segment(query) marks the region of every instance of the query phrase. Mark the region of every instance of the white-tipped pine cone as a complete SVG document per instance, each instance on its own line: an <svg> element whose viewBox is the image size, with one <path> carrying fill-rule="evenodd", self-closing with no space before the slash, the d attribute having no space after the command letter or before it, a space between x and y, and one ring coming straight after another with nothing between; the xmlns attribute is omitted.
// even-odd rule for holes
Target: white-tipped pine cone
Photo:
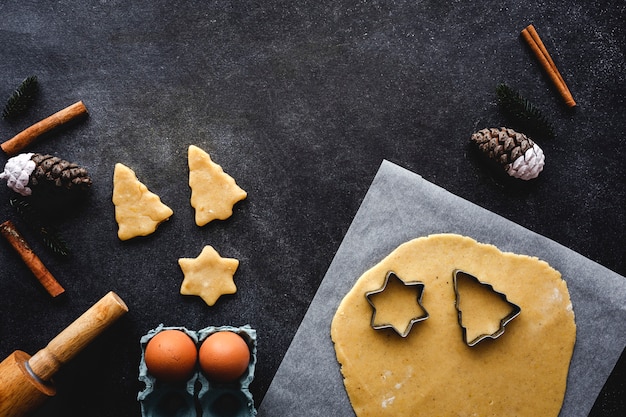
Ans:
<svg viewBox="0 0 626 417"><path fill-rule="evenodd" d="M23 153L9 159L6 164L2 173L0 173L0 179L6 180L9 188L23 196L30 196L37 187L47 186L69 191L81 191L90 187L92 182L86 170L78 165L50 155L45 155L34 153Z"/></svg>
<svg viewBox="0 0 626 417"><path fill-rule="evenodd" d="M497 162L503 166L508 175L524 180L528 180L536 178L543 169L545 162L544 154L540 147L525 135L508 128L503 127L499 128L486 128L474 133L471 137L472 142L476 143L481 151L491 159Z"/></svg>

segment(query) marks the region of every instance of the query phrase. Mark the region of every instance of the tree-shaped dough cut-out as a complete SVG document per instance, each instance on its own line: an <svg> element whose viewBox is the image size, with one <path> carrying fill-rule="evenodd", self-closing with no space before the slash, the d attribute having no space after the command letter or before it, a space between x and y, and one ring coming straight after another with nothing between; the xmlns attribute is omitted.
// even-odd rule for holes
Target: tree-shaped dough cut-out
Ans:
<svg viewBox="0 0 626 417"><path fill-rule="evenodd" d="M239 264L239 260L232 258L222 258L216 250L207 244L197 258L180 258L178 261L184 275L184 279L179 292L184 295L193 295L200 296L209 306L213 306L220 296L227 294L234 294L237 290L233 278Z"/></svg>
<svg viewBox="0 0 626 417"><path fill-rule="evenodd" d="M400 279L395 273L390 271L386 274L385 282L382 288L375 291L367 292L366 297L373 309L371 324L372 328L377 329L391 328L402 337L406 337L410 331L414 323L424 320L428 318L428 313L421 303L422 294L424 289L424 284L420 282L406 282Z"/></svg>
<svg viewBox="0 0 626 417"><path fill-rule="evenodd" d="M208 153L196 146L192 145L188 149L189 183L191 190L190 204L195 210L195 221L198 226L203 226L215 219L223 220L231 216L234 204L246 198L247 193L237 185L234 179L223 171L222 167L212 161Z"/></svg>
<svg viewBox="0 0 626 417"><path fill-rule="evenodd" d="M495 339L504 333L505 326L521 312L520 307L507 300L506 295L498 292L489 284L480 281L472 275L463 271L455 270L453 278L456 295L456 301L455 305L458 312L458 321L462 328L465 341L470 347L487 338Z"/></svg>
<svg viewBox="0 0 626 417"><path fill-rule="evenodd" d="M138 179L134 171L121 163L117 163L114 168L112 201L115 206L115 217L118 224L118 236L120 240L127 240L139 236L145 236L154 233L159 224L171 217L173 210L161 202L159 196L153 193L142 183Z"/></svg>

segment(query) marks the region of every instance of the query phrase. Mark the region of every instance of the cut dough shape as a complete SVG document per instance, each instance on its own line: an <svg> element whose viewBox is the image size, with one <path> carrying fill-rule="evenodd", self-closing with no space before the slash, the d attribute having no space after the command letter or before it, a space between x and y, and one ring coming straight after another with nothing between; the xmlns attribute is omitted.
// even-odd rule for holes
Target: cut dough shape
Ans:
<svg viewBox="0 0 626 417"><path fill-rule="evenodd" d="M213 306L222 295L229 294L233 294L238 291L233 278L239 264L239 260L232 258L222 258L216 250L207 244L203 249L197 258L180 258L178 262L184 274L184 279L181 286L180 293L184 295L193 295L200 296L209 306Z"/></svg>
<svg viewBox="0 0 626 417"><path fill-rule="evenodd" d="M231 216L234 204L247 197L247 193L237 185L234 179L223 171L222 167L212 161L208 153L196 146L192 145L188 149L189 183L191 190L190 204L195 210L195 221L198 226L203 226L215 219L224 220Z"/></svg>
<svg viewBox="0 0 626 417"><path fill-rule="evenodd" d="M559 273L545 262L532 257L501 252L493 245L481 244L470 238L451 234L441 234L415 239L403 244L361 276L340 304L331 324L331 335L349 399L357 417L384 417L479 416L558 417L565 392L567 376L576 336L574 314L566 284ZM521 308L521 314L506 326L506 332L496 339L485 340L472 347L466 346L458 321L453 284L454 269L466 271L503 294ZM371 307L363 294L381 288L387 271L393 271L405 279L425 283L422 304L431 317L413 327L406 338L387 332L376 331L370 327Z"/></svg>
<svg viewBox="0 0 626 417"><path fill-rule="evenodd" d="M121 163L117 163L114 170L113 183L113 193L112 200L115 207L115 217L118 224L118 236L120 240L126 240L140 236L146 236L154 232L161 223L171 217L173 210L161 202L159 196L153 193L142 183L138 179L134 171Z"/></svg>

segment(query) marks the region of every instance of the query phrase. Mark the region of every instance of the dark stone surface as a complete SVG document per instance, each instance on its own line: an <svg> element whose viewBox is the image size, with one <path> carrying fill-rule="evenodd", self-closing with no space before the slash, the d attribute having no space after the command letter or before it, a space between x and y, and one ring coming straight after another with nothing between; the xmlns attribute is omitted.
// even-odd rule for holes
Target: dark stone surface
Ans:
<svg viewBox="0 0 626 417"><path fill-rule="evenodd" d="M625 275L626 190L623 151L626 126L625 8L622 1L408 1L202 2L180 1L123 2L114 0L37 2L8 0L0 3L0 96L7 97L26 76L38 75L42 94L24 118L11 123L0 119L2 141L75 101L83 100L90 112L88 119L37 142L29 150L56 155L87 167L95 181L86 203L59 223L74 255L64 260L50 253L7 204L12 192L0 188L0 219L12 218L68 293L50 300L4 240L0 244L0 357L4 358L17 348L33 354L104 294L114 289L132 310L62 370L56 377L59 392L37 415L139 416L137 372L140 336L161 323L197 330L208 325L252 325L259 333L259 359L252 389L256 402L260 402L382 159L388 159L422 175L425 179L566 246L620 274ZM476 129L503 124L493 93L498 82L506 82L535 104L556 127L556 139L540 142L548 161L539 179L527 184L506 181L488 169L469 147L469 137ZM204 148L249 194L229 219L197 228L188 199L186 150L191 143ZM111 194L114 163L123 162L176 213L150 237L121 242L117 239ZM224 256L241 259L235 279L240 291L209 308L198 298L178 295L182 275L176 259L197 256L208 243ZM568 111L520 38L520 29L533 22L580 105ZM612 416L625 414L623 359L590 415Z"/></svg>

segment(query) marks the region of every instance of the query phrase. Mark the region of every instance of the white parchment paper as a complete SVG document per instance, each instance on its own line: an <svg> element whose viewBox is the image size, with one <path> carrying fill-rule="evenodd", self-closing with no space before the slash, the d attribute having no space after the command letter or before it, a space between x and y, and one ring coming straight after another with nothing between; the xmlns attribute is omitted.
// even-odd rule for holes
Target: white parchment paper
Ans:
<svg viewBox="0 0 626 417"><path fill-rule="evenodd" d="M567 283L576 317L577 340L569 372L567 390L560 417L587 416L626 344L626 279L621 276L567 248L454 195L413 173L387 161L383 161L312 302L258 410L260 417L354 416L343 383L330 335L331 321L340 302L361 274L376 264L399 245L411 239L436 233L455 233L469 236L482 243L494 244L501 250L538 257L560 271Z"/></svg>

